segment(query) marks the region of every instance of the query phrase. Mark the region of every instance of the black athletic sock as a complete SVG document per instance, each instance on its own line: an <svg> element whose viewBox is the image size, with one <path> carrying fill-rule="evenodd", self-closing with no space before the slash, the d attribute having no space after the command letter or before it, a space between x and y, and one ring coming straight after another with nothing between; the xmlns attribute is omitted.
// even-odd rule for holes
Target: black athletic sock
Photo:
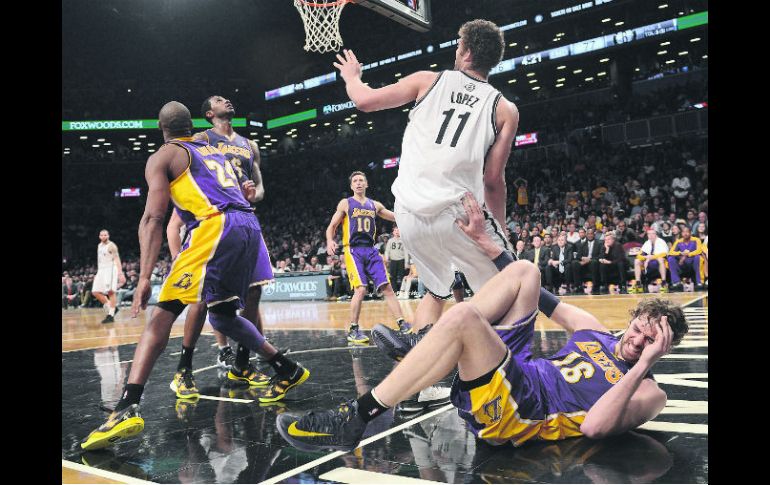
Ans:
<svg viewBox="0 0 770 485"><path fill-rule="evenodd" d="M400 326L404 321L405 323L405 319L402 317L403 318L398 318L396 321L397 325L399 325Z"/></svg>
<svg viewBox="0 0 770 485"><path fill-rule="evenodd" d="M238 369L244 369L248 367L249 361L250 350L242 345L240 343L237 349L235 363Z"/></svg>
<svg viewBox="0 0 770 485"><path fill-rule="evenodd" d="M267 360L267 362L275 371L279 375L283 377L288 377L292 375L296 370L298 366L295 362L285 357L281 352L277 352L274 356Z"/></svg>
<svg viewBox="0 0 770 485"><path fill-rule="evenodd" d="M180 371L183 369L192 369L192 362L194 347L190 348L183 346L178 366L176 371Z"/></svg>
<svg viewBox="0 0 770 485"><path fill-rule="evenodd" d="M375 418L384 412L389 408L378 401L374 396L372 391L370 391L358 398L358 412L362 419L367 423Z"/></svg>
<svg viewBox="0 0 770 485"><path fill-rule="evenodd" d="M124 388L123 395L118 403L115 408L116 411L124 409L129 406L133 404L139 404L144 389L144 385L136 384L127 384Z"/></svg>

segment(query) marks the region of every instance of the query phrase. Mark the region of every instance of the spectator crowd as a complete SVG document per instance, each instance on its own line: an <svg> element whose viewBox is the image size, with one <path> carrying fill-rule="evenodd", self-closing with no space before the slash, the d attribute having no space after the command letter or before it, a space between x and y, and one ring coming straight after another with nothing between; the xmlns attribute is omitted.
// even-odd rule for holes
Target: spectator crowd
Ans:
<svg viewBox="0 0 770 485"><path fill-rule="evenodd" d="M603 104L588 95L555 102L547 101L521 106L522 120L521 132L538 129L542 140L557 133L563 150L529 150L534 156L521 157L524 147L515 149L505 171L508 184L507 233L519 259L530 259L540 267L544 286L563 293L598 293L612 291L675 291L708 285L708 166L707 137L690 135L637 145L602 143L601 139L573 135L595 123L687 110L693 102L707 100L707 84L693 82L632 96L624 104L612 99ZM266 196L256 207L275 273L328 272L328 298L345 299L350 295L345 258L327 256L324 231L340 199L350 195L347 176L354 170L364 170L369 182L368 196L392 208L394 198L389 190L398 170L384 167L381 160L399 155L404 121L383 113L377 130L343 124L341 129L315 133L262 156L262 172ZM143 199L120 199L113 196L114 189L123 185L143 185L143 165L135 163L68 165L64 173L62 306L99 306L89 291L94 278L98 229L106 226L121 249L127 281L118 297L125 303L131 296L139 268L136 226L143 208ZM403 299L425 291L405 247L395 258L387 248L395 229L390 223L378 220L378 246L387 258L394 288ZM168 256L156 266L152 278L159 283L168 272Z"/></svg>

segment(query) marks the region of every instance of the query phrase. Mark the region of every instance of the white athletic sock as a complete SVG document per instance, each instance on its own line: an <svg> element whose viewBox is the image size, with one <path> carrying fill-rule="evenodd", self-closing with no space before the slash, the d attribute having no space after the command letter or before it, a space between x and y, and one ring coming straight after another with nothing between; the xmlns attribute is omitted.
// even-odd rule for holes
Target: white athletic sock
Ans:
<svg viewBox="0 0 770 485"><path fill-rule="evenodd" d="M110 306L108 306L108 313L109 315L114 317L115 313L115 308Z"/></svg>

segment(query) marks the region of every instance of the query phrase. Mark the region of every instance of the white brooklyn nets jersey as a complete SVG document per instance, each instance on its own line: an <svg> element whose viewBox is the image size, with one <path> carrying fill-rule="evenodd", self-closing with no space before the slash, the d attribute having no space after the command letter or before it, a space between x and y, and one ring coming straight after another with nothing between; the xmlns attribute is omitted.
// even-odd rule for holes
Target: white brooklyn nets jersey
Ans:
<svg viewBox="0 0 770 485"><path fill-rule="evenodd" d="M100 243L98 245L98 262L98 269L108 269L112 267L114 262L114 254L110 251L114 245L111 241L106 244Z"/></svg>
<svg viewBox="0 0 770 485"><path fill-rule="evenodd" d="M480 205L484 203L483 176L484 160L497 135L495 119L496 108L502 95L488 83L474 78L460 71L442 71L435 83L422 98L418 100L409 115L409 122L404 134L398 175L392 187L396 202L404 210L424 216L433 215L460 201L466 191L472 192Z"/></svg>

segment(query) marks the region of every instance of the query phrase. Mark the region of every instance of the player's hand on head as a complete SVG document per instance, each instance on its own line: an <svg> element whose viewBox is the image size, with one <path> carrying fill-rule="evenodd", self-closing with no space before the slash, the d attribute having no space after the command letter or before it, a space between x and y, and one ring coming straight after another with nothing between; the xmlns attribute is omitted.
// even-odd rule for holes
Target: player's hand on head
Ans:
<svg viewBox="0 0 770 485"><path fill-rule="evenodd" d="M672 347L672 339L673 337L670 325L668 324L666 316L662 316L659 321L653 324L657 329L657 334L653 343L646 345L641 353L640 360L645 360L651 364L653 364L664 355L670 352Z"/></svg>
<svg viewBox="0 0 770 485"><path fill-rule="evenodd" d="M339 70L341 76L346 82L356 77L360 77L362 70L362 66L358 61L354 53L348 49L343 49L344 56L340 54L336 54L337 62L333 63L334 67Z"/></svg>

